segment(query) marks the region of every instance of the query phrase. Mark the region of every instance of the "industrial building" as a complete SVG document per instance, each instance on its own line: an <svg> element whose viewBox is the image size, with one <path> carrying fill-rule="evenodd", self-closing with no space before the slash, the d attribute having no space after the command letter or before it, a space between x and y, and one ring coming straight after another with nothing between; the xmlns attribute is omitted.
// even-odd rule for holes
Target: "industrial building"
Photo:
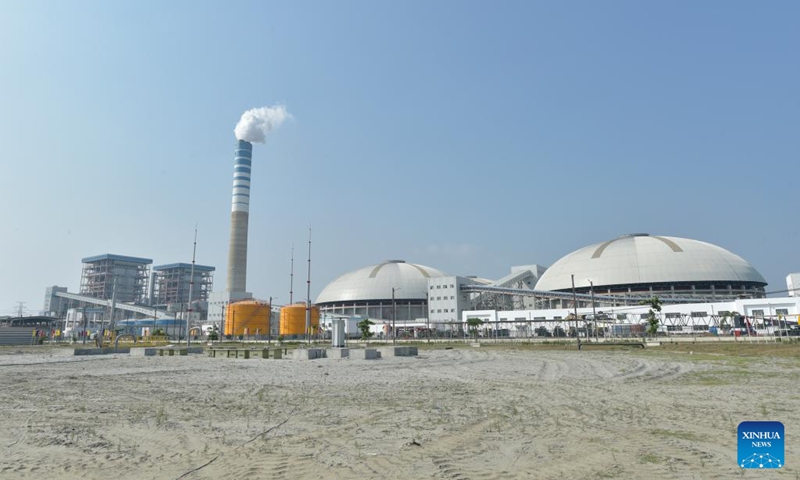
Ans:
<svg viewBox="0 0 800 480"><path fill-rule="evenodd" d="M101 299L108 300L114 296L117 302L126 303L143 304L147 303L148 289L149 267L152 263L151 259L110 254L105 254L81 259L83 264L80 287L80 295Z"/></svg>
<svg viewBox="0 0 800 480"><path fill-rule="evenodd" d="M662 333L706 332L718 329L745 328L762 329L766 334L787 326L787 322L796 324L796 315L800 314L800 301L796 298L765 298L766 282L761 274L746 260L716 245L691 239L633 234L582 248L565 256L544 272L531 293L534 308L520 309L477 309L462 311L460 319L463 325L469 317L482 319L493 331L512 336L530 336L575 330L586 333L597 325L605 334L626 325L630 334L630 327L640 325L649 314L649 307L639 304L647 298L658 297L664 304L662 311L656 314Z"/></svg>
<svg viewBox="0 0 800 480"><path fill-rule="evenodd" d="M628 296L635 295L658 296L662 298L681 297L716 300L744 297L749 298L764 297L767 283L762 275L746 260L716 245L696 240L675 237L653 236L643 233L626 235L579 249L563 257L548 268L536 285L536 290L563 292L571 292L573 285L578 293L589 293Z"/></svg>
<svg viewBox="0 0 800 480"><path fill-rule="evenodd" d="M182 263L172 263L174 264L162 265L153 267L152 279L151 283L152 287L151 305L162 307L173 305L187 306L189 302L189 292L191 286L192 294L192 302L206 302L213 287L213 275L215 268L211 266Z"/></svg>
<svg viewBox="0 0 800 480"><path fill-rule="evenodd" d="M336 317L367 318L377 323L376 332L385 332L394 320L398 329L462 330L468 318L480 318L509 335L534 335L534 330L543 327L551 332L557 327L567 329L567 319L575 320L574 310L578 308L578 318L598 318L607 330L613 324L639 324L649 308L639 305L643 300L658 296L664 303L662 329L676 331L684 326L706 330L726 323L731 329L737 323L766 319L768 326L800 313L795 299L765 299L765 278L746 260L719 246L691 239L643 234L630 234L582 248L566 255L548 268L538 265L515 266L507 276L497 280L448 275L433 268L397 261L389 261L348 272L329 283L316 299L326 326ZM786 281L791 291L793 278L790 274Z"/></svg>
<svg viewBox="0 0 800 480"><path fill-rule="evenodd" d="M448 276L444 273L431 267L406 262L402 260L389 260L378 264L365 267L343 274L328 284L317 297L315 305L319 307L321 315L369 317L370 319L402 322L423 321L427 318L429 284L429 280Z"/></svg>

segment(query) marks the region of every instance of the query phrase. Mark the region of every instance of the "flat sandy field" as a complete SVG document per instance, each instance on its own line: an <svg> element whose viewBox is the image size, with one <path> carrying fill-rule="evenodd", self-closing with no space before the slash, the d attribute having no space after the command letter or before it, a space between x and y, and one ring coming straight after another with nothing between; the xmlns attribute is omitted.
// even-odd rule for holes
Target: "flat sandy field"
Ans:
<svg viewBox="0 0 800 480"><path fill-rule="evenodd" d="M419 357L384 358L376 361L323 359L310 361L210 358L200 355L185 357L73 357L54 354L53 350L4 349L0 357L0 478L19 479L322 479L403 478L481 479L548 478L562 479L629 478L633 479L800 478L800 344L686 345L624 350L568 350L564 347L493 347L420 350ZM747 471L737 468L737 424L746 420L779 420L786 426L786 467L779 471Z"/></svg>

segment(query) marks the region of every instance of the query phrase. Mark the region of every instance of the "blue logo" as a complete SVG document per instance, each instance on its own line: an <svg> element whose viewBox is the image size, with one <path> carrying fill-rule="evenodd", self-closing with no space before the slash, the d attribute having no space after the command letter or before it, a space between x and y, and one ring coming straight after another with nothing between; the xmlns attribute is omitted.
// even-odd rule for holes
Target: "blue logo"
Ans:
<svg viewBox="0 0 800 480"><path fill-rule="evenodd" d="M748 421L739 423L738 430L738 463L741 468L754 469L782 468L784 464L784 425L780 422L757 422Z"/></svg>

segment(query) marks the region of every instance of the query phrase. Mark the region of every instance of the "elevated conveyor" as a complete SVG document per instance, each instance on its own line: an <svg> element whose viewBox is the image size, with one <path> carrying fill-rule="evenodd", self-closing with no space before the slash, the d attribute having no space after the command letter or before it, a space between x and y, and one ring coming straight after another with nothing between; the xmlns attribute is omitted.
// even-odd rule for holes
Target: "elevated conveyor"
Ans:
<svg viewBox="0 0 800 480"><path fill-rule="evenodd" d="M163 311L147 306L116 302L114 308L141 314L152 317L155 313L156 318L161 319L174 319L175 317ZM64 292L55 292L55 296L76 301L109 307L111 307L112 301L83 295Z"/></svg>

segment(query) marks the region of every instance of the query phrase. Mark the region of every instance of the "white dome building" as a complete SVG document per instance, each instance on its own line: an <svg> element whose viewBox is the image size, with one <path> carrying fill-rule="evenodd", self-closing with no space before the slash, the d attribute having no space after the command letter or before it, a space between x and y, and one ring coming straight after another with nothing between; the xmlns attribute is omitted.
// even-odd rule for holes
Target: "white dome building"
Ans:
<svg viewBox="0 0 800 480"><path fill-rule="evenodd" d="M317 297L316 304L322 313L350 316L355 315L365 316L371 319L391 320L393 313L393 296L397 314L396 321L410 321L427 317L427 302L428 282L430 278L449 276L438 270L422 265L407 263L402 260L389 260L382 263L365 267L342 275L328 284Z"/></svg>
<svg viewBox="0 0 800 480"><path fill-rule="evenodd" d="M546 270L536 285L537 290L571 292L573 275L577 293L589 293L593 285L594 293L607 295L652 294L660 296L734 298L742 296L753 297L764 297L767 283L761 274L746 260L716 245L691 239L640 234L629 234L609 241L588 246L566 255Z"/></svg>

